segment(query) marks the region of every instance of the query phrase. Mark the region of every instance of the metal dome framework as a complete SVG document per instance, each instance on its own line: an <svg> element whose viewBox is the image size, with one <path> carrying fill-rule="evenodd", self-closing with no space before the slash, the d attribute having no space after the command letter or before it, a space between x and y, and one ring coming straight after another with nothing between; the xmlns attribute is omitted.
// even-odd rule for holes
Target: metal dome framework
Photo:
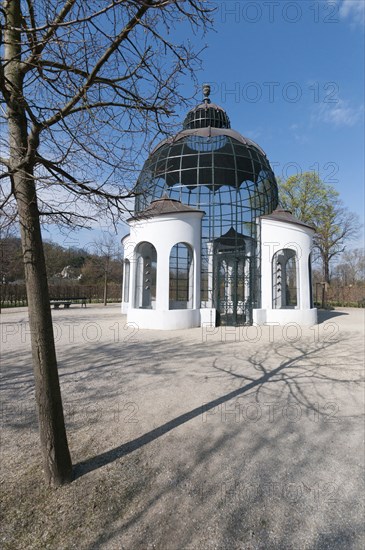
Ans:
<svg viewBox="0 0 365 550"><path fill-rule="evenodd" d="M219 106L206 101L206 102L197 106L188 113L183 123L183 129L196 129L208 127L221 128L227 129L231 127L229 118L225 111Z"/></svg>
<svg viewBox="0 0 365 550"><path fill-rule="evenodd" d="M231 129L229 119L224 110L214 104L206 97L205 102L189 112L184 122L184 129L175 136L161 142L153 151L145 163L136 186L137 196L135 206L136 215L143 211L155 200L165 196L206 212L202 221L202 248L201 307L216 307L221 324L239 325L252 323L252 309L259 307L260 262L256 219L262 215L270 214L278 205L278 194L276 180L265 153L257 144Z"/></svg>

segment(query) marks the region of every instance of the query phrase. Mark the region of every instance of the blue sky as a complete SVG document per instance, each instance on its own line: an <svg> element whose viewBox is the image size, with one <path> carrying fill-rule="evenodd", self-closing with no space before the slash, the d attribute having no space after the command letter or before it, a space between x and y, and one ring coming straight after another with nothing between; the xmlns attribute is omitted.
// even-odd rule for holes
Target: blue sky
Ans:
<svg viewBox="0 0 365 550"><path fill-rule="evenodd" d="M202 53L203 69L197 76L200 83L209 82L212 88L211 99L226 109L234 129L257 142L265 151L277 176L284 178L300 171L316 170L324 181L337 189L347 207L358 214L364 224L364 14L365 0L299 0L295 1L277 0L216 1L215 30L208 33L203 39L199 36L191 37L198 47L206 43L208 48ZM94 232L81 231L68 238L54 232L43 235L64 244L84 245L96 237ZM186 81L186 96L194 93L194 84ZM203 96L199 88L196 95L197 101ZM178 34L186 31L180 27ZM185 112L179 113L184 118Z"/></svg>

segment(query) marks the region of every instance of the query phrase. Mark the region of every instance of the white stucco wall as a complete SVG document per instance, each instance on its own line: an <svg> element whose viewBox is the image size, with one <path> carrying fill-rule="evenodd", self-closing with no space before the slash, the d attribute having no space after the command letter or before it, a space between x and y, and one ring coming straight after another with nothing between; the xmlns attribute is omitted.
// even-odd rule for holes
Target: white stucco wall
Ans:
<svg viewBox="0 0 365 550"><path fill-rule="evenodd" d="M261 218L259 222L260 226L261 268L261 309L253 309L253 322L259 324L277 322L284 324L291 322L308 325L317 324L317 308L311 308L310 293L310 281L308 265L308 261L312 246L314 230L301 225L270 219ZM297 259L296 265L297 291L297 306L292 309L273 309L273 290L272 261L275 253L283 249L292 249L296 251Z"/></svg>
<svg viewBox="0 0 365 550"><path fill-rule="evenodd" d="M180 212L171 214L165 214L145 219L135 220L130 220L130 235L123 239L124 253L124 259L130 261L129 303L124 302L124 286L123 284L122 312L127 314L127 321L135 323L142 328L163 329L188 328L200 326L200 287L201 255L201 224L202 212ZM192 308L180 310L169 310L169 265L171 248L178 243L184 243L190 246L193 252L193 275L192 279L193 293ZM148 242L154 245L157 253L156 297L155 310L133 308L136 276L136 247L142 242Z"/></svg>
<svg viewBox="0 0 365 550"><path fill-rule="evenodd" d="M125 302L125 283L123 287L122 313L127 313L127 321L136 324L142 328L167 330L189 328L200 326L204 322L215 323L215 310L207 309L200 309L201 234L201 212L181 212L170 214L164 214L150 218L130 221L130 234L122 240L125 253L124 258L130 262L129 302ZM317 310L311 307L308 261L312 246L313 230L307 227L291 223L269 219L261 218L259 222L260 226L261 280L261 308L253 310L253 322L257 324L272 323L282 324L293 323L312 325L317 322ZM193 250L193 296L192 307L188 309L169 309L169 266L171 249L178 243L185 243ZM283 249L296 250L297 305L293 308L273 309L273 290L272 261L275 253ZM155 247L157 255L156 290L156 299L153 303L153 309L135 308L134 302L136 275L136 249L141 242L149 242Z"/></svg>

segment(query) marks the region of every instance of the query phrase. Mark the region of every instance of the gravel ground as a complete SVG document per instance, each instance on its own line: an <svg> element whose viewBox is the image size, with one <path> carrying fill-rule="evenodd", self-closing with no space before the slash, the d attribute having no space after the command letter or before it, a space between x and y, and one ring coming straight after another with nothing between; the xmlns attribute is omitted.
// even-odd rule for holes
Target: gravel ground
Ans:
<svg viewBox="0 0 365 550"><path fill-rule="evenodd" d="M364 460L364 417L363 364L364 310L343 309L321 314L321 324L310 329L292 325L284 327L199 329L165 332L140 330L126 325L117 305L52 311L69 444L75 469L75 481L66 487L51 489L44 486L39 448L26 309L6 310L2 315L2 401L1 480L3 529L0 542L3 549L156 549L160 550L271 549L363 549L364 489L362 479Z"/></svg>

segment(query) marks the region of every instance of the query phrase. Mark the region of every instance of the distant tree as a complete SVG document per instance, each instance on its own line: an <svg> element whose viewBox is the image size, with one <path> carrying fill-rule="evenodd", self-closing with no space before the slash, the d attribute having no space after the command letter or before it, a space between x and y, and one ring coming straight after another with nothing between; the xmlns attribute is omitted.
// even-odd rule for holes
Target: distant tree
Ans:
<svg viewBox="0 0 365 550"><path fill-rule="evenodd" d="M334 275L342 285L353 285L365 281L365 253L363 249L359 248L343 252L338 263L335 267L334 271Z"/></svg>
<svg viewBox="0 0 365 550"><path fill-rule="evenodd" d="M2 187L0 198L1 208L8 216L9 223L17 217L20 227L28 303L35 385L41 443L46 477L51 484L58 485L72 480L72 467L66 435L58 374L40 221L41 217L57 223L85 224L85 220L110 215L115 221L127 207L126 201L134 194L128 184L134 177L137 156L149 140L166 128L166 115L186 100L178 89L179 76L187 74L194 76L199 63L188 42L178 39L188 31L174 32L175 27L185 22L195 29L206 26L209 18L204 0L114 0L110 2L95 0L3 0L1 14L1 41L3 52L0 68L0 85L4 108L0 112L8 131L3 141L0 162L3 168L1 177L9 183Z"/></svg>
<svg viewBox="0 0 365 550"><path fill-rule="evenodd" d="M68 265L76 269L81 269L85 262L88 256L88 253L82 250L75 249L71 249L71 252L69 249L68 254L69 258L68 261Z"/></svg>
<svg viewBox="0 0 365 550"><path fill-rule="evenodd" d="M43 244L44 248L45 259L48 278L52 277L60 273L65 266L68 265L67 254L67 250L62 246L52 242L45 241Z"/></svg>
<svg viewBox="0 0 365 550"><path fill-rule="evenodd" d="M315 172L305 172L298 175L290 176L285 182L278 177L279 193L279 201L283 208L289 209L296 217L306 223L315 224L320 220L323 206L337 200L339 194L334 188L324 183Z"/></svg>
<svg viewBox="0 0 365 550"><path fill-rule="evenodd" d="M339 199L331 204L324 205L321 217L315 224L317 232L315 238L315 245L319 252L322 261L324 282L330 283L330 266L332 261L346 249L346 243L350 241L358 235L360 227L358 216L347 209Z"/></svg>
<svg viewBox="0 0 365 550"><path fill-rule="evenodd" d="M121 251L118 240L115 235L108 233L104 233L101 237L95 240L91 245L90 249L93 253L88 259L82 270L83 279L87 281L94 281L102 278L104 290L104 294L103 301L105 306L107 305L108 293L108 282L112 277L121 283L122 270Z"/></svg>
<svg viewBox="0 0 365 550"><path fill-rule="evenodd" d="M121 254L118 239L114 235L106 234L101 238L94 241L88 251L76 248L66 248L57 243L50 241L43 242L48 280L60 274L68 265L74 274L83 274L83 281L93 284L103 281L106 269L109 281L120 283L122 274ZM0 239L0 281L5 282L12 282L18 280L24 281L24 268L21 241L19 237L12 236Z"/></svg>
<svg viewBox="0 0 365 550"><path fill-rule="evenodd" d="M84 284L95 284L100 283L103 277L103 272L101 266L99 262L95 260L94 256L89 256L85 261L83 266L81 269L81 276L82 274L81 283Z"/></svg>
<svg viewBox="0 0 365 550"><path fill-rule="evenodd" d="M9 237L0 239L0 284L11 282L18 280L24 280L24 267L22 253L21 242L19 238L14 236L9 236Z"/></svg>
<svg viewBox="0 0 365 550"><path fill-rule="evenodd" d="M330 267L331 261L344 251L346 243L358 235L360 227L358 216L347 209L339 198L339 193L332 187L324 183L315 172L304 172L306 173L289 177L286 181L279 180L279 201L284 208L291 210L294 215L303 221L312 225L315 229L314 245L321 260L323 281L330 284Z"/></svg>

